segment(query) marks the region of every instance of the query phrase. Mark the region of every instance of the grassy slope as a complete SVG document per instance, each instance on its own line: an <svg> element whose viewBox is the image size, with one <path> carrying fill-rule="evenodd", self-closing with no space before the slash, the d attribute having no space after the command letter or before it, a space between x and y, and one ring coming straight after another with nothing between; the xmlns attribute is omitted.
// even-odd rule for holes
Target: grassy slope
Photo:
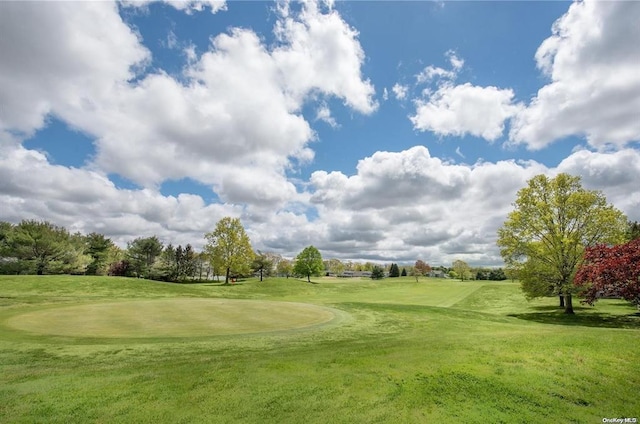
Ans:
<svg viewBox="0 0 640 424"><path fill-rule="evenodd" d="M640 387L640 326L632 308L618 301L603 301L596 309L580 309L575 317L565 317L554 308L555 298L526 303L515 284L425 280L417 284L411 278L378 281L355 281L308 284L293 280L277 279L225 287L204 284L182 286L127 279L74 277L0 277L0 422L345 422L428 422L443 419L457 419L463 422L601 422L603 417L634 417L640 414L637 392ZM58 305L167 297L219 297L295 301L335 307L349 314L338 327L270 335L167 340L160 338L141 343L135 340L100 340L26 335L3 327L4 320L19 313Z"/></svg>

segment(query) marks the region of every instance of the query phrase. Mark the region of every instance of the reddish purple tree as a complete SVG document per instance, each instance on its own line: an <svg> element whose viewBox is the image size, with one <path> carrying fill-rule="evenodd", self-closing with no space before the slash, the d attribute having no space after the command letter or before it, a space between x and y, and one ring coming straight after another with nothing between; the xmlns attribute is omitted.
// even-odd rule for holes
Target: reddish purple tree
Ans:
<svg viewBox="0 0 640 424"><path fill-rule="evenodd" d="M108 276L131 276L132 272L132 268L130 262L126 260L121 260L110 264L108 272Z"/></svg>
<svg viewBox="0 0 640 424"><path fill-rule="evenodd" d="M585 302L592 305L597 301L598 297L616 295L640 306L640 238L624 244L609 247L605 245L597 245L586 249L583 262L575 276L574 284L585 288Z"/></svg>
<svg viewBox="0 0 640 424"><path fill-rule="evenodd" d="M419 276L423 276L430 272L431 268L428 264L421 260L418 260L415 262L413 274L416 278L416 282L418 282L418 278Z"/></svg>

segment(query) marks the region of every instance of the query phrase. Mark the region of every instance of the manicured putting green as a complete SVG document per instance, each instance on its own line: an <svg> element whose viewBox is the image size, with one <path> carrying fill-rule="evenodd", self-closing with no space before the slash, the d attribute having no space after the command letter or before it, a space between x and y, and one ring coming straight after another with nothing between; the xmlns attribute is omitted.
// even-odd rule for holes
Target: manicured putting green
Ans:
<svg viewBox="0 0 640 424"><path fill-rule="evenodd" d="M185 337L257 333L305 328L329 322L335 318L334 312L327 308L310 304L271 301L220 299L173 299L131 301L108 303L86 304L40 310L14 316L6 322L12 328L37 334L76 337L132 338Z"/></svg>

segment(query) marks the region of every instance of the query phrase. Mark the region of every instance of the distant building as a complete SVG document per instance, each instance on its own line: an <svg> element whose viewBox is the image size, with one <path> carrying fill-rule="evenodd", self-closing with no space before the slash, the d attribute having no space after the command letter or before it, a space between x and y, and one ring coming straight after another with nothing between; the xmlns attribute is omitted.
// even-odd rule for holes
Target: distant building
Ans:
<svg viewBox="0 0 640 424"><path fill-rule="evenodd" d="M369 271L343 271L342 273L337 276L339 277L346 278L361 277L365 277L370 278L373 272Z"/></svg>

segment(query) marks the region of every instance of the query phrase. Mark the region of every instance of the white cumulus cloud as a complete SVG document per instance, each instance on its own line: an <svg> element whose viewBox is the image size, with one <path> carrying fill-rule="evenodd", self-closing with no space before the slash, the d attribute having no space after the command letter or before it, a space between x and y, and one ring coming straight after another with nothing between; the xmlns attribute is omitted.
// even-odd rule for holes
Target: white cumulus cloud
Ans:
<svg viewBox="0 0 640 424"><path fill-rule="evenodd" d="M364 114L370 114L379 107L374 98L375 90L373 84L362 76L361 69L365 56L357 38L359 33L344 21L337 11L330 9L323 14L321 5L313 1L304 3L302 10L298 14L290 11L287 2L279 8L281 16L276 25L275 32L282 45L275 49L272 55L283 75L282 83L288 95L300 102L314 90L343 99L346 105Z"/></svg>
<svg viewBox="0 0 640 424"><path fill-rule="evenodd" d="M505 121L516 113L519 108L514 102L514 92L510 89L500 89L496 87L481 87L466 83L461 85L444 84L425 98L415 100L416 112L410 119L416 129L423 131L430 131L442 136L462 136L469 134L492 141L503 135Z"/></svg>
<svg viewBox="0 0 640 424"><path fill-rule="evenodd" d="M200 12L208 8L210 9L211 13L216 13L227 9L226 0L124 0L120 0L122 5L130 7L146 8L151 2L161 2L169 5L188 14L192 14L195 12Z"/></svg>
<svg viewBox="0 0 640 424"><path fill-rule="evenodd" d="M417 146L401 152L379 152L360 161L355 175L347 176L340 172L315 171L310 180L312 190L311 201L320 212L316 229L324 229L317 245L336 255L344 256L355 250L364 258L383 260L391 258L406 261L414 261L419 258L435 263L449 263L456 257L463 257L473 263L499 263L499 253L495 246L496 232L510 209L516 193L532 176L549 170L536 162L522 163L507 161L469 165L452 164L432 156L426 147Z"/></svg>
<svg viewBox="0 0 640 424"><path fill-rule="evenodd" d="M299 200L295 188L285 175L286 170L313 159L314 153L307 145L317 136L300 111L307 102L320 102L318 118L332 125L337 124L322 99L337 98L354 111L369 114L377 108L373 85L361 75L361 67L365 57L354 30L330 6L308 1L296 12L281 7L275 27L278 43L267 46L258 34L248 29L232 28L211 38L210 48L200 56L187 46L187 62L180 80L160 70L145 74L144 66L152 58L136 33L123 22L116 3L106 2L0 3L0 50L3 54L0 70L0 139L16 144L44 126L51 115L93 138L96 151L89 167L105 174L118 174L146 188L155 189L165 180L187 178L209 185L223 199L274 208ZM207 5L213 13L224 7L224 2L171 2L174 7L187 11L198 11ZM260 178L238 178L238 175L254 175ZM272 189L273 193L265 194L264 187ZM180 39L171 42L179 47Z"/></svg>
<svg viewBox="0 0 640 424"><path fill-rule="evenodd" d="M110 96L117 87L135 75L135 68L143 66L150 58L150 53L140 42L137 35L120 18L116 4L109 2L0 2L0 50L2 57L0 69L0 132L18 132L27 137L44 126L46 116L51 113L63 116L72 110L98 108L97 104Z"/></svg>
<svg viewBox="0 0 640 424"><path fill-rule="evenodd" d="M587 0L573 3L566 14L554 23L551 36L541 44L536 54L537 65L551 81L540 89L527 108L522 110L512 122L510 137L512 144L523 144L532 150L542 149L557 140L572 135L585 136L591 146L601 149L613 147L619 148L631 142L640 140L640 44L640 2L630 1L604 1Z"/></svg>
<svg viewBox="0 0 640 424"><path fill-rule="evenodd" d="M199 244L203 242L203 234L215 227L215 223L224 216L240 216L243 208L226 204L206 204L200 196L185 194L177 196L165 196L153 189L130 190L118 189L106 176L94 171L50 164L44 154L18 146L0 146L0 202L3 206L0 211L0 219L15 222L25 219L48 220L74 231L103 233L122 245L136 237L157 235L166 242Z"/></svg>
<svg viewBox="0 0 640 424"><path fill-rule="evenodd" d="M464 136L468 134L493 141L502 136L505 128L505 122L515 114L521 106L515 103L513 90L500 88L492 86L483 87L473 85L469 83L459 84L453 83L464 65L464 60L458 56L456 52L449 50L445 55L449 60L451 66L450 70L430 65L415 77L418 84L434 84L436 87L423 89L422 96L413 100L416 107L415 114L409 117L415 129L421 131L429 131L441 136Z"/></svg>

